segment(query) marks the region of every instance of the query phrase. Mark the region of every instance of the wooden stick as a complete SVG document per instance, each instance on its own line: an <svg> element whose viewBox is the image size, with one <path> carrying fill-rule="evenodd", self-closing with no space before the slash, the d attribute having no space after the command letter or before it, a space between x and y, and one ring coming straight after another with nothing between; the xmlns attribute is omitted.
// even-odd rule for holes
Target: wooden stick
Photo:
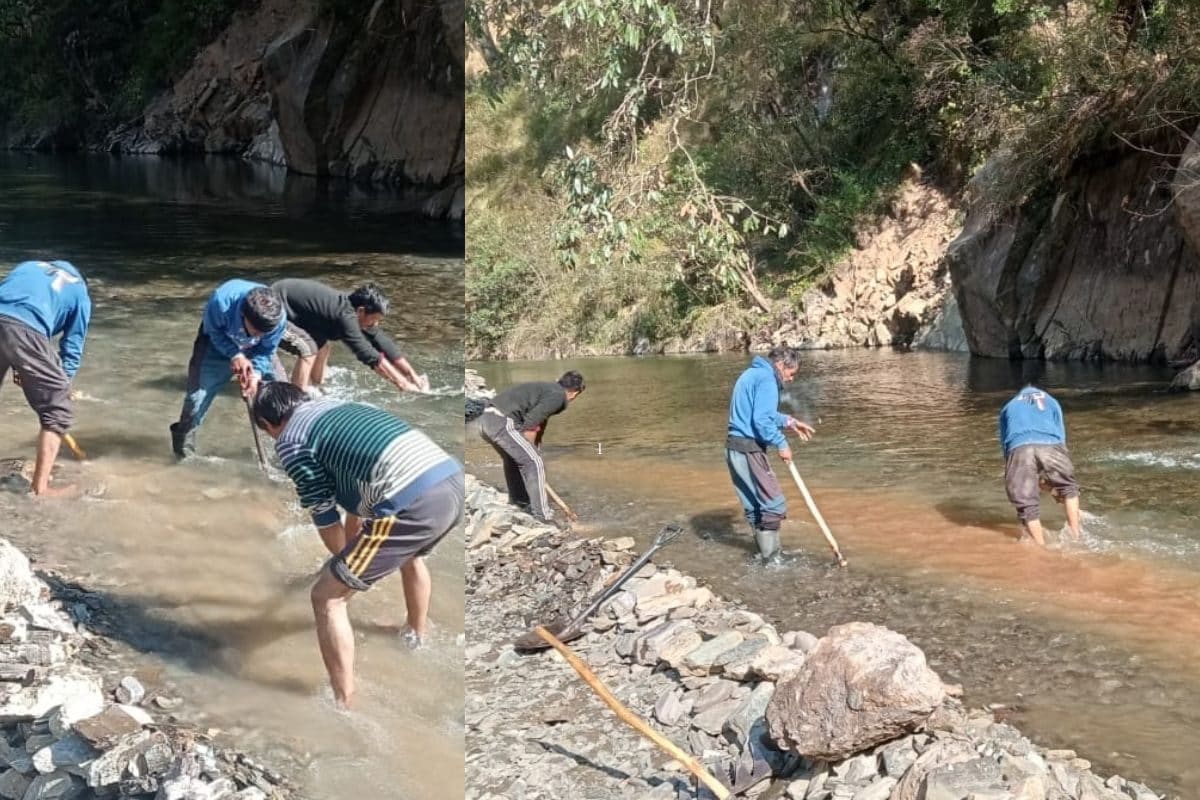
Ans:
<svg viewBox="0 0 1200 800"><path fill-rule="evenodd" d="M70 433L65 433L61 436L63 441L76 459L81 461L87 458L86 453L78 444Z"/></svg>
<svg viewBox="0 0 1200 800"><path fill-rule="evenodd" d="M244 398L248 414L256 448L258 461L261 471L268 472L267 464L260 439L259 430L255 420L253 410L249 398Z"/></svg>
<svg viewBox="0 0 1200 800"><path fill-rule="evenodd" d="M548 495L562 510L570 522L577 522L579 518L561 498L557 494L547 482L545 487Z"/></svg>
<svg viewBox="0 0 1200 800"><path fill-rule="evenodd" d="M695 759L653 728L622 704L577 655L542 626L537 626L534 632L559 652L588 685L622 721L653 742L692 772L720 800L727 800L732 793Z"/></svg>
<svg viewBox="0 0 1200 800"><path fill-rule="evenodd" d="M846 566L848 562L842 555L838 544L821 514L801 477L797 468L793 462L789 461L788 464L790 472L810 511L817 522L827 542L831 548L840 566Z"/></svg>

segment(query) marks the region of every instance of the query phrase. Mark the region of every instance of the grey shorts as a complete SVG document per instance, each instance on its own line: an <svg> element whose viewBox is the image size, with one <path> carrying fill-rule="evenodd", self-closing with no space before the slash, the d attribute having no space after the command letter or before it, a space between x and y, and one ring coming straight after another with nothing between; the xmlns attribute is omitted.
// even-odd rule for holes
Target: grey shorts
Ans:
<svg viewBox="0 0 1200 800"><path fill-rule="evenodd" d="M60 434L66 432L73 424L73 412L70 397L70 381L63 369L58 356L49 338L20 321L10 317L0 316L0 385L5 380L10 369L18 373L26 400L37 415L42 428Z"/></svg>
<svg viewBox="0 0 1200 800"><path fill-rule="evenodd" d="M320 348L316 341L308 332L289 321L287 325L282 339L279 344L279 348L293 355L303 358L316 356Z"/></svg>
<svg viewBox="0 0 1200 800"><path fill-rule="evenodd" d="M1006 459L1005 481L1008 497L1017 509L1018 517L1023 521L1037 520L1040 516L1040 479L1044 478L1053 493L1061 499L1079 497L1079 489L1073 465L1065 446L1032 444L1018 447L1010 451Z"/></svg>
<svg viewBox="0 0 1200 800"><path fill-rule="evenodd" d="M351 589L365 591L381 578L399 569L414 558L428 555L461 518L463 512L464 478L460 472L425 491L414 501L395 515L372 519L364 519L360 532L329 564L332 575Z"/></svg>

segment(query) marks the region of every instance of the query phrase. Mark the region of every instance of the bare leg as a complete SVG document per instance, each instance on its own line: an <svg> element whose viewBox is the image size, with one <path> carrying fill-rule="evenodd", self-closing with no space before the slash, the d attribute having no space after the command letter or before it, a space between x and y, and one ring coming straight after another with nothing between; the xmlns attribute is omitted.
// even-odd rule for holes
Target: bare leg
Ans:
<svg viewBox="0 0 1200 800"><path fill-rule="evenodd" d="M36 459L34 472L32 480L32 490L35 495L52 497L71 495L75 493L75 486L70 486L53 488L49 486L51 473L59 451L62 439L61 435L50 430L42 429L39 433Z"/></svg>
<svg viewBox="0 0 1200 800"><path fill-rule="evenodd" d="M1074 541L1079 542L1081 537L1080 512L1079 496L1066 498L1064 502L1068 523Z"/></svg>
<svg viewBox="0 0 1200 800"><path fill-rule="evenodd" d="M432 587L430 574L423 558L418 557L411 560L400 569L405 596L407 615L407 625L419 640L423 640L427 632L429 607Z"/></svg>
<svg viewBox="0 0 1200 800"><path fill-rule="evenodd" d="M1034 519L1023 521L1022 525L1025 531L1029 533L1030 535L1039 546L1045 548L1046 546L1040 519Z"/></svg>
<svg viewBox="0 0 1200 800"><path fill-rule="evenodd" d="M354 591L335 578L327 569L321 575L311 592L311 598L314 611L319 647L331 684L336 702L344 709L352 706L355 690L353 668L355 649L354 635L348 615L348 601Z"/></svg>
<svg viewBox="0 0 1200 800"><path fill-rule="evenodd" d="M323 384L325 369L330 355L331 349L330 343L326 343L319 350L315 357L311 372L310 379L313 385L319 386Z"/></svg>
<svg viewBox="0 0 1200 800"><path fill-rule="evenodd" d="M291 382L302 389L306 389L310 381L310 376L313 371L316 360L315 356L298 358L292 372Z"/></svg>

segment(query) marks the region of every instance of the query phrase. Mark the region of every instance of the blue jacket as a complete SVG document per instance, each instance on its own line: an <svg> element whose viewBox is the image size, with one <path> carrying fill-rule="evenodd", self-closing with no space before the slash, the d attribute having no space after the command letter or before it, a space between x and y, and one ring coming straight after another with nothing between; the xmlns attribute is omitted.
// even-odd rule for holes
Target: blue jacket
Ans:
<svg viewBox="0 0 1200 800"><path fill-rule="evenodd" d="M0 315L16 319L50 338L61 334L59 353L63 369L69 379L73 379L80 366L91 312L91 302L81 274L70 262L59 260L54 262L28 261L18 264L0 284Z"/></svg>
<svg viewBox="0 0 1200 800"><path fill-rule="evenodd" d="M231 359L240 352L249 358L258 372L263 375L271 372L274 355L286 329L286 314L281 320L277 327L265 335L252 337L246 332L243 322L243 300L252 289L261 288L263 284L237 279L222 283L212 294L204 310L202 328L216 351L227 359Z"/></svg>
<svg viewBox="0 0 1200 800"><path fill-rule="evenodd" d="M761 355L754 358L749 368L743 372L735 384L731 398L728 426L728 434L755 440L765 449L769 444L779 448L788 447L783 430L791 421L790 417L778 412L779 396L781 382L772 363Z"/></svg>
<svg viewBox="0 0 1200 800"><path fill-rule="evenodd" d="M1066 444L1066 435L1061 407L1053 396L1031 385L1025 387L1004 406L999 415L999 437L1005 457L1016 447L1033 444L1051 445Z"/></svg>

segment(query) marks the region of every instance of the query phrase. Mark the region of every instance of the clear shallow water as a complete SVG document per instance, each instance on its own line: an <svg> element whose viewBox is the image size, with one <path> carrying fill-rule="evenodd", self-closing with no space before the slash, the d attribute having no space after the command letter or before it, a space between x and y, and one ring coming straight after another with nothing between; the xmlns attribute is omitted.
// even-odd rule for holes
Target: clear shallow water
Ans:
<svg viewBox="0 0 1200 800"><path fill-rule="evenodd" d="M298 778L310 796L437 798L462 795L462 536L456 531L432 556L434 640L423 651L406 651L391 630L405 618L400 580L395 576L352 603L358 639L359 709L349 715L333 710L313 631L305 578L322 564L324 549L294 500L290 482L258 472L246 410L234 390L217 399L198 437L203 460L174 465L167 426L178 416L191 346L206 297L222 280L237 276L268 282L283 276L313 277L347 289L368 278L387 288L394 308L384 324L440 392L434 397L400 396L335 344L331 394L377 403L424 429L449 452L461 455L462 240L458 229L399 213L412 204L405 198L361 195L235 161L174 162L132 158L50 158L0 153L0 269L30 257L68 258L88 274L95 308L77 388L82 392L74 434L90 458L82 464L60 457L64 477L87 487L105 487L103 496L74 502L36 502L11 489L0 492L5 534L29 553L104 592L120 611L122 638L147 655L210 725L235 734L242 745L308 765ZM32 458L37 422L12 383L0 388L0 458Z"/></svg>
<svg viewBox="0 0 1200 800"><path fill-rule="evenodd" d="M818 427L814 441L793 447L800 470L850 562L850 570L834 570L819 531L777 460L791 509L783 541L801 554L793 568L763 570L748 561L753 546L723 464L723 444L729 389L749 358L735 355L476 364L493 387L533 379L553 380L566 369L581 370L589 390L548 428L545 447L550 480L594 533L637 536L644 545L666 521L683 521L695 535L672 546L666 559L788 626L822 633L831 625L862 618L900 630L921 646L945 680L964 683L969 703L1013 705L1017 724L1048 746L1073 747L1099 765L1185 797L1200 796L1200 769L1194 764L1195 731L1200 724L1200 506L1195 489L1200 458L1200 397L1164 393L1171 372L1155 368L1077 365L1013 365L942 354L850 351L808 354L784 404ZM1018 524L1005 496L995 414L1023 382L1032 378L1059 397L1067 417L1069 442L1083 489L1085 545L1075 551L1044 553L1016 541ZM503 483L494 453L468 429L469 466L484 477ZM1059 530L1065 521L1060 509L1047 501L1042 510L1047 529Z"/></svg>

